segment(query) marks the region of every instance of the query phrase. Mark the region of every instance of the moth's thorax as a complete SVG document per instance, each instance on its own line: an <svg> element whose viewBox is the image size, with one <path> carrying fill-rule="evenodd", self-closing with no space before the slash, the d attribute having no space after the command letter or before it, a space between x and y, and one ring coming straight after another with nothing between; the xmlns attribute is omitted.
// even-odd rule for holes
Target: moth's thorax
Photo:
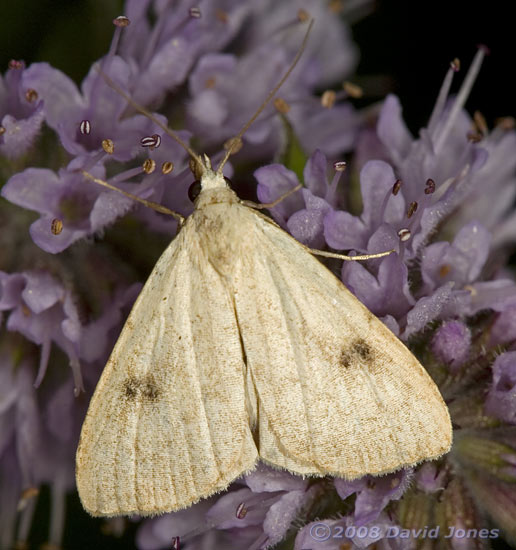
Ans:
<svg viewBox="0 0 516 550"><path fill-rule="evenodd" d="M210 205L221 203L231 204L240 202L237 196L229 187L223 177L213 173L213 178L204 175L201 179L201 191L195 203L196 210L202 209Z"/></svg>
<svg viewBox="0 0 516 550"><path fill-rule="evenodd" d="M188 222L193 223L193 228L198 239L203 256L207 257L211 265L223 276L230 279L235 272L235 262L238 262L244 253L243 248L248 247L249 221L249 214L245 215L247 208L241 205L237 195L227 186L226 188L206 189L202 190L196 202L196 207Z"/></svg>

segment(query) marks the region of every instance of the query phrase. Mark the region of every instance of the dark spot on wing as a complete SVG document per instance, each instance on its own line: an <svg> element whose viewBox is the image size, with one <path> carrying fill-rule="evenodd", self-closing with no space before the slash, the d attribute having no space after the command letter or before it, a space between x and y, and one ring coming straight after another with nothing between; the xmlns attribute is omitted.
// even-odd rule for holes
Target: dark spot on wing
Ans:
<svg viewBox="0 0 516 550"><path fill-rule="evenodd" d="M348 368L357 363L364 365L364 363L369 364L373 361L373 351L367 342L360 338L358 338L353 341L349 347L343 348L340 359L340 363L344 368Z"/></svg>
<svg viewBox="0 0 516 550"><path fill-rule="evenodd" d="M368 361L371 359L372 351L370 347L365 341L361 339L357 339L352 345L352 351L363 360Z"/></svg>
<svg viewBox="0 0 516 550"><path fill-rule="evenodd" d="M160 391L151 376L146 376L142 378L128 377L123 384L123 394L127 400L150 401L154 401L160 396Z"/></svg>
<svg viewBox="0 0 516 550"><path fill-rule="evenodd" d="M142 387L142 395L147 399L153 401L159 396L159 390L153 381L147 380Z"/></svg>
<svg viewBox="0 0 516 550"><path fill-rule="evenodd" d="M124 390L124 395L129 399L134 399L136 396L138 392L138 384L135 379L129 378L124 382L123 388Z"/></svg>
<svg viewBox="0 0 516 550"><path fill-rule="evenodd" d="M348 349L343 349L341 353L340 363L344 368L348 368L351 364L351 360Z"/></svg>

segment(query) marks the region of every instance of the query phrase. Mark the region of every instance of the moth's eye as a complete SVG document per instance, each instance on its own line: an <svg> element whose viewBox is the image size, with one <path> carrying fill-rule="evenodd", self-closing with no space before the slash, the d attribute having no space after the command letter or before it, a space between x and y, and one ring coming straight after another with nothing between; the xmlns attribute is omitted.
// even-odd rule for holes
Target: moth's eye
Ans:
<svg viewBox="0 0 516 550"><path fill-rule="evenodd" d="M201 182L197 180L193 183L189 186L188 193L189 198L193 203L195 200L198 196L202 188L201 186Z"/></svg>
<svg viewBox="0 0 516 550"><path fill-rule="evenodd" d="M233 185L232 181L228 178L224 176L224 179L227 184L229 188L233 189Z"/></svg>

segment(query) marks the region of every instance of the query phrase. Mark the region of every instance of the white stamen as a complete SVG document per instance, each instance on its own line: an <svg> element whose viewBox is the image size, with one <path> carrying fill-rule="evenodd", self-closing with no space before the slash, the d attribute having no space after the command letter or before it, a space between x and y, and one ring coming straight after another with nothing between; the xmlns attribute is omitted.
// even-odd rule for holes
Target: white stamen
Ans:
<svg viewBox="0 0 516 550"><path fill-rule="evenodd" d="M457 71L451 63L441 87L429 121L428 126L428 131L431 137L432 137L438 122L442 114L450 90L454 75Z"/></svg>
<svg viewBox="0 0 516 550"><path fill-rule="evenodd" d="M441 148L446 140L453 126L460 111L463 107L471 91L474 82L480 69L484 57L486 53L486 48L480 46L469 69L464 80L446 121L444 127L437 138L435 145L435 151L438 152Z"/></svg>

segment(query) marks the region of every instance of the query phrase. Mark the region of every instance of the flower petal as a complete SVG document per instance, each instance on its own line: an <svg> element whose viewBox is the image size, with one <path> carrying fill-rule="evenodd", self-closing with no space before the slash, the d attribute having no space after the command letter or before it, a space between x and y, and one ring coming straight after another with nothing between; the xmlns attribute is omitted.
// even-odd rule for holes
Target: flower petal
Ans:
<svg viewBox="0 0 516 550"><path fill-rule="evenodd" d="M398 97L394 95L388 95L383 105L377 125L377 132L380 139L391 155L396 164L401 164L402 160L407 156L410 150L412 141L412 137L405 124L401 115L401 106Z"/></svg>
<svg viewBox="0 0 516 550"><path fill-rule="evenodd" d="M268 203L272 202L299 184L298 178L294 172L286 168L280 164L272 164L258 169L253 173L258 182L257 193L258 199L263 203ZM277 205L270 210L275 220L284 228L288 219L293 213L303 208L304 202L302 194L297 192L283 200Z"/></svg>

